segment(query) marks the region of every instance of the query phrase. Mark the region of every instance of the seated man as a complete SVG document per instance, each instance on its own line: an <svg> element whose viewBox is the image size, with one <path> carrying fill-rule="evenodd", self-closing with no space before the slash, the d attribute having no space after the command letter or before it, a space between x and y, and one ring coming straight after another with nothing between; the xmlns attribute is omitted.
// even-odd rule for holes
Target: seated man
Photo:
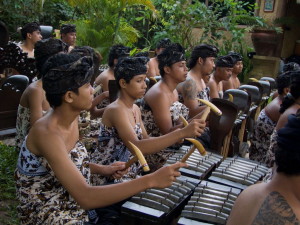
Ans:
<svg viewBox="0 0 300 225"><path fill-rule="evenodd" d="M36 67L38 71L37 78L38 80L33 82L27 87L23 93L19 103L16 124L16 133L15 140L16 150L19 151L20 150L24 140L29 131L30 127L32 127L34 123L44 115L51 109L49 104L46 99L45 92L42 86L42 68L45 62L52 56L58 53L68 51L68 47L65 43L58 39L51 38L38 41L35 46L35 53Z"/></svg>
<svg viewBox="0 0 300 225"><path fill-rule="evenodd" d="M280 107L279 113L281 114L271 136L270 142L270 146L267 152L265 162L267 166L272 167L274 163L275 156L273 155L275 154L274 149L274 145L276 142L277 131L281 128L285 126L288 120L288 116L291 114L295 114L300 108L300 71L290 71L290 89L289 93L285 96Z"/></svg>
<svg viewBox="0 0 300 225"><path fill-rule="evenodd" d="M150 77L159 76L160 74L158 63L157 56L158 55L167 47L171 44L171 43L170 39L166 38L162 39L157 43L157 45L155 51L155 57L151 58L149 62L149 69L147 75L148 79Z"/></svg>
<svg viewBox="0 0 300 225"><path fill-rule="evenodd" d="M232 75L229 79L228 81L222 81L223 85L223 91L225 91L229 89L238 89L240 85L240 81L238 77L238 75L242 72L243 68L243 58L239 53L231 52L228 54L233 58L234 62L234 66L232 71Z"/></svg>
<svg viewBox="0 0 300 225"><path fill-rule="evenodd" d="M249 151L249 158L256 161L264 163L266 155L270 145L270 139L274 129L281 114L280 114L279 110L283 100L289 91L290 83L290 72L281 74L276 81L277 84L278 96L261 111L255 123L255 128L254 126L253 134L250 140L251 144Z"/></svg>
<svg viewBox="0 0 300 225"><path fill-rule="evenodd" d="M61 40L64 42L69 45L69 51L70 51L75 47L76 41L76 25L72 24L63 24L61 27L60 32L61 36Z"/></svg>
<svg viewBox="0 0 300 225"><path fill-rule="evenodd" d="M40 26L38 23L34 22L24 25L22 29L21 28L21 33L23 40L22 45L21 43L20 47L23 51L24 52L28 53L28 57L33 58L34 58L34 46L36 42L42 39L41 30Z"/></svg>
<svg viewBox="0 0 300 225"><path fill-rule="evenodd" d="M91 79L91 84L94 82L95 78L99 73L99 68L102 58L101 54L95 51L92 47L88 46L77 46L69 53L72 54L77 54L81 56L81 57L86 56L92 57L93 59L93 63L94 73ZM107 99L108 99L108 91L107 91L100 94L96 97L94 98L92 106L90 110L90 119L93 119L101 117L103 113L105 108L102 108L98 109L97 106L99 104L103 101ZM96 127L98 123L96 122ZM83 119L85 118L80 118Z"/></svg>
<svg viewBox="0 0 300 225"><path fill-rule="evenodd" d="M195 47L192 52L191 57L187 66L191 69L188 73L186 81L182 82L177 86L177 90L179 93L179 101L184 103L189 109L189 116L192 117L196 115L203 110L204 106L200 107L204 104L198 102L197 98L203 99L205 100L209 100L209 89L206 85L205 79L209 79L210 74L213 72L215 65L214 61L218 53L218 49L214 46L206 44L202 44Z"/></svg>
<svg viewBox="0 0 300 225"><path fill-rule="evenodd" d="M285 127L281 128L278 132L278 136L275 151L275 155L276 171L272 179L269 183L262 183L253 185L242 192L236 201L232 210L227 224L231 225L241 224L245 225L252 224L268 224L272 225L277 224L299 224L300 212L299 190L300 178L300 171L299 167L300 159L299 143L300 137L300 112L299 109L296 115L290 115L288 118L288 122Z"/></svg>
<svg viewBox="0 0 300 225"><path fill-rule="evenodd" d="M149 188L164 188L170 186L180 174L179 169L187 164L177 163L163 168L153 174L149 174L137 179L118 184L102 186L90 186L90 174L96 173L106 176L121 177L124 173L125 163L117 162L108 166L91 163L86 148L79 142L78 117L81 111L89 109L92 104L93 90L90 84L90 80L93 74L93 60L89 57L81 57L77 55L57 54L48 59L43 68L43 87L46 93L46 98L53 109L34 124L25 140L21 149L15 174L17 195L19 202L18 211L20 219L20 224L85 224L88 220L86 210L110 205L128 198Z"/></svg>
<svg viewBox="0 0 300 225"><path fill-rule="evenodd" d="M210 98L223 98L223 86L221 81L228 81L232 74L233 66L234 66L234 62L231 56L227 55L225 56L221 56L217 59L216 64L216 68L210 79L208 83L208 87L210 88Z"/></svg>
<svg viewBox="0 0 300 225"><path fill-rule="evenodd" d="M158 137L149 137L147 132L144 127L139 107L135 103L136 100L144 96L147 87L145 82L146 76L148 58L144 57L125 57L120 60L116 66L115 71L115 75L119 92L119 97L112 103L106 107L102 118L98 140L98 146L96 150L92 152L90 158L93 163L106 165L116 161L128 161L131 155L129 141L133 143L141 149L142 153L146 155L156 153L181 140L186 137L190 137L199 136L202 132L205 125L204 121L199 120L195 120L186 127ZM136 178L139 173L139 162L131 167L130 172L123 178L128 180ZM112 180L98 175L92 175L91 182L95 185L100 185L104 182L108 182Z"/></svg>
<svg viewBox="0 0 300 225"><path fill-rule="evenodd" d="M108 64L109 68L103 71L95 80L94 85L95 87L99 85L101 85L101 89L97 92L95 97L99 100L97 96L102 95L107 95L105 99L101 100L97 106L98 109L104 109L110 103L109 100L109 92L108 94L109 89L108 84L109 84L109 80L115 80L115 78L114 71L119 59L123 57L129 56L130 48L119 44L111 47L109 53L108 60Z"/></svg>
<svg viewBox="0 0 300 225"><path fill-rule="evenodd" d="M180 115L188 119L189 111L187 107L178 101L178 93L176 89L178 84L186 80L188 70L186 66L185 51L180 44L171 44L157 57L158 59L160 72L162 79L150 88L145 95L144 99L145 101L145 106L142 106L141 113L142 111L142 118L147 132L150 136L155 137L167 134L183 127L183 125L180 119ZM167 158L171 155L170 151L162 150L162 151L146 156L147 162L154 171L161 167L166 162ZM199 114L192 119L200 118L200 114Z"/></svg>

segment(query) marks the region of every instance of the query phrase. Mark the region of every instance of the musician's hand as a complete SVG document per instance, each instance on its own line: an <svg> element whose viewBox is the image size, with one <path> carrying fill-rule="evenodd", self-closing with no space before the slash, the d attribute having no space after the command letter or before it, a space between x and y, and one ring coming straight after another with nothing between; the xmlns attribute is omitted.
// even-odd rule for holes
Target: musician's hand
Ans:
<svg viewBox="0 0 300 225"><path fill-rule="evenodd" d="M119 179L123 177L124 175L128 173L129 169L130 168L124 169L125 167L125 162L121 162L117 161L119 162L114 162L114 163L109 166L111 166L113 171L115 171L112 175L113 178L115 179Z"/></svg>
<svg viewBox="0 0 300 225"><path fill-rule="evenodd" d="M187 167L187 164L185 163L178 162L169 166L166 166L149 175L150 177L151 175L151 186L155 188L163 188L171 186L173 182L174 181L175 181L177 176L178 178L181 174L178 170L182 167Z"/></svg>
<svg viewBox="0 0 300 225"><path fill-rule="evenodd" d="M205 121L201 119L193 119L187 126L182 129L185 133L185 137L195 137L201 136L201 135L204 131L205 125Z"/></svg>
<svg viewBox="0 0 300 225"><path fill-rule="evenodd" d="M122 176L128 172L128 169L125 169L125 162L114 162L113 164L109 165L96 165L97 170L98 169L96 173L99 174L101 174L103 176L111 176L116 179L118 179L122 177ZM95 166L94 167L95 169Z"/></svg>

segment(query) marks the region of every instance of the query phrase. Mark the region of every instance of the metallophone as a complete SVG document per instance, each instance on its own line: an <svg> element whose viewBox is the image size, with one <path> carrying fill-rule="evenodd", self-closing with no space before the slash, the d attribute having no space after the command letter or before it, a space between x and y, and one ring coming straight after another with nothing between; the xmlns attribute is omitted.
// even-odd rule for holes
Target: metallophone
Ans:
<svg viewBox="0 0 300 225"><path fill-rule="evenodd" d="M260 163L239 157L225 158L212 172L207 181L202 180L195 189L193 194L181 214L178 224L185 225L218 224L226 224L229 215L234 203L240 192L249 186L261 180L266 175L268 168Z"/></svg>
<svg viewBox="0 0 300 225"><path fill-rule="evenodd" d="M195 145L191 146L182 146L179 150L175 150L167 160L166 165L174 163L178 161L186 161L190 167L179 169L182 174L171 187L163 189L149 189L134 196L122 206L121 213L122 211L121 220L123 225L132 224L176 224L180 212L182 217L179 221L186 220L190 220L188 224L192 224L191 221L196 224L225 224L230 213L230 211L239 193L248 186L257 182L263 178L268 170L265 166L250 160L238 157L223 159L228 155L221 155L209 152L207 153L201 144L190 140ZM210 110L206 110L206 117ZM197 146L198 151L194 151ZM208 182L203 180L208 178Z"/></svg>
<svg viewBox="0 0 300 225"><path fill-rule="evenodd" d="M189 201L182 212L178 224L185 225L198 224L196 225L205 224L226 224L227 219L230 213L234 203L241 191L241 189L229 187L227 186L206 181L201 181L195 190ZM208 221L208 223L202 222L200 221Z"/></svg>
<svg viewBox="0 0 300 225"><path fill-rule="evenodd" d="M202 156L198 151L194 151L187 161L186 161L189 167L180 169L181 175L171 187L162 189L149 189L134 196L122 206L122 218L123 224L170 224L174 219L178 217L181 211L191 196L200 180L207 178L209 173L221 162L222 156L212 153ZM172 164L181 160L183 156L187 153L191 146L183 146L178 150L173 150L174 154L168 159L165 165Z"/></svg>
<svg viewBox="0 0 300 225"><path fill-rule="evenodd" d="M268 168L264 165L260 163L254 161L239 157L235 157L231 158L227 158L213 171L211 176L207 180L212 181L220 183L233 187L239 188L243 190L249 186L256 183L262 179L266 175Z"/></svg>
<svg viewBox="0 0 300 225"><path fill-rule="evenodd" d="M201 176L202 181L200 181L189 201L182 212L181 217L187 217L179 220L184 224L193 224L190 220L191 218L195 220L195 224L203 224L203 221L215 224L226 224L227 219L234 203L240 192L249 186L261 180L266 175L268 168L262 164L254 161L239 157L233 157L224 159L220 157L220 161L216 162L216 166L211 168L209 172L205 176ZM209 158L213 159L220 156L212 153L208 153ZM201 157L198 152L195 152L198 156L200 162L206 157ZM190 218L188 222L184 222L186 218ZM190 174L185 173L186 176L190 176ZM208 181L204 181L204 179L208 179ZM188 160L188 164L190 164Z"/></svg>
<svg viewBox="0 0 300 225"><path fill-rule="evenodd" d="M199 184L200 180L207 178L209 173L221 162L222 156L212 153L202 156L198 151L194 151L187 161L189 167L179 169L182 174L171 187L163 189L149 189L134 196L122 206L122 224L169 224L180 215L181 211L188 201L196 187ZM170 150L174 153L167 161L165 165L172 164L180 160L189 150L192 146L183 146L178 150Z"/></svg>
<svg viewBox="0 0 300 225"><path fill-rule="evenodd" d="M204 224L208 222L210 224L225 224L235 201L241 191L247 187L259 181L266 175L268 168L261 164L256 162L239 157L230 158L226 158L227 154L222 154L223 150L220 154L227 159L220 158L221 162L216 163L216 167L212 167L212 172L207 174L209 182L205 181L202 181L195 190L190 200L182 212L179 224ZM239 117L239 125L245 124L246 115L240 114ZM206 175L199 178L206 179ZM243 131L240 137L242 142ZM214 188L208 188L208 186L214 186ZM220 190L215 190L216 186ZM187 162L192 161L189 158Z"/></svg>
<svg viewBox="0 0 300 225"><path fill-rule="evenodd" d="M225 224L235 200L241 191L250 185L255 183L263 178L267 171L267 167L259 163L239 157L228 158L224 159L221 155L209 152L203 157L198 151L194 151L192 155L186 161L189 167L179 169L182 174L171 187L163 189L149 189L134 196L125 203L123 205L121 210L122 224L143 224L148 225L153 224L175 224L179 217L179 224ZM191 147L189 146L183 146L178 150L173 150L174 154L168 159L166 165L179 161Z"/></svg>

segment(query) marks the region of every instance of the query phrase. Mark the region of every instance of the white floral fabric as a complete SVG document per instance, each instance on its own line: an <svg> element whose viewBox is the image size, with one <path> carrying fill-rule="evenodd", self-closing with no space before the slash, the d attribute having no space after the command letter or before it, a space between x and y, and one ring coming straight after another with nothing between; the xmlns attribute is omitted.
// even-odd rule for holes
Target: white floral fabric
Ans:
<svg viewBox="0 0 300 225"><path fill-rule="evenodd" d="M21 148L15 173L17 197L20 202L19 206L17 208L21 224L33 224L37 225L52 224L84 224L84 222L88 220L86 212L77 203L58 180L47 161L44 157L40 157L33 154L26 148L26 138ZM69 156L89 184L90 176L89 160L87 152L84 146L79 142L77 142L75 147L69 152Z"/></svg>

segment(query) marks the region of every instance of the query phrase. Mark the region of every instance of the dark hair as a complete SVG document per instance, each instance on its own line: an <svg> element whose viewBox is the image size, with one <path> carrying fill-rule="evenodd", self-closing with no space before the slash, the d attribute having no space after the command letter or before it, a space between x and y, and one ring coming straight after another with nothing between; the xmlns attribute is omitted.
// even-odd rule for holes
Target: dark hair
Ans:
<svg viewBox="0 0 300 225"><path fill-rule="evenodd" d="M276 171L278 172L282 172L288 175L300 175L300 166L299 168L300 160L300 156L298 152L288 150L288 146L287 144L286 148L279 147L278 144L275 144L274 146L275 156L275 160L277 167ZM300 130L297 131L300 132Z"/></svg>
<svg viewBox="0 0 300 225"><path fill-rule="evenodd" d="M166 66L170 66L175 63L186 60L185 57L185 50L181 45L177 43L172 43L174 44L169 45L162 53L157 56L157 59L159 64L158 68L159 66L160 75L163 77L165 73L164 68Z"/></svg>
<svg viewBox="0 0 300 225"><path fill-rule="evenodd" d="M114 59L120 59L118 58L129 56L130 48L128 47L123 46L125 45L119 44L117 45L115 45L110 48L110 50L108 58L108 63L109 67L113 67L114 65Z"/></svg>
<svg viewBox="0 0 300 225"><path fill-rule="evenodd" d="M282 172L288 175L300 175L300 166L299 168L300 160L299 142L300 134L300 111L299 109L296 115L291 114L288 118L288 123L282 128L278 130L277 137L277 142L274 147L275 155L275 160L277 167L277 172Z"/></svg>
<svg viewBox="0 0 300 225"><path fill-rule="evenodd" d="M296 102L294 101L300 97L300 70L298 71L289 71L290 73L290 91L287 95L282 102L279 112L282 113L284 113L286 109L287 109Z"/></svg>
<svg viewBox="0 0 300 225"><path fill-rule="evenodd" d="M284 88L286 88L290 87L290 74L288 71L287 73L283 73L279 75L276 79L276 84L278 92L278 94L283 94Z"/></svg>
<svg viewBox="0 0 300 225"><path fill-rule="evenodd" d="M238 62L243 60L243 59L242 55L236 52L232 51L231 51L227 54L233 58L234 65L235 64Z"/></svg>
<svg viewBox="0 0 300 225"><path fill-rule="evenodd" d="M283 72L294 71L296 71L300 69L300 67L298 63L292 62L288 62L290 63L284 64L283 68Z"/></svg>
<svg viewBox="0 0 300 225"><path fill-rule="evenodd" d="M49 39L44 39L39 41L35 44L34 51L35 59L36 63L36 67L38 71L37 77L39 80L42 76L42 68L44 64L47 60L48 59L55 54L62 52L67 53L68 51L68 45L59 39L51 38L47 38Z"/></svg>
<svg viewBox="0 0 300 225"><path fill-rule="evenodd" d="M147 68L146 64L148 63L149 59L148 57L124 57L119 60L117 64L115 69L114 74L118 88L120 89L119 80L124 79L128 84L132 78L137 75L146 74L147 70Z"/></svg>
<svg viewBox="0 0 300 225"><path fill-rule="evenodd" d="M294 62L300 65L300 56L298 55L292 55L286 59L285 62L287 63Z"/></svg>
<svg viewBox="0 0 300 225"><path fill-rule="evenodd" d="M134 55L136 57L149 57L149 52L147 51L143 51L145 52L139 52Z"/></svg>
<svg viewBox="0 0 300 225"><path fill-rule="evenodd" d="M235 64L233 58L229 55L224 55L226 56L221 56L217 58L216 63L216 67L224 67L233 68Z"/></svg>
<svg viewBox="0 0 300 225"><path fill-rule="evenodd" d="M69 53L72 54L77 54L81 56L82 57L87 56L92 57L93 61L94 73L94 75L97 75L99 72L99 68L101 59L101 55L96 53L96 52L92 47L88 46L80 46L82 47L77 46Z"/></svg>
<svg viewBox="0 0 300 225"><path fill-rule="evenodd" d="M200 57L205 61L207 57L217 57L218 52L219 52L218 48L212 45L205 44L201 44L197 46L192 50L191 56L188 63L188 67L191 69L196 65L197 61Z"/></svg>
<svg viewBox="0 0 300 225"><path fill-rule="evenodd" d="M44 73L43 80L43 87L46 93L46 97L51 107L55 108L56 107L62 105L62 96L68 91L72 91L78 94L78 88L85 84L89 82L93 72L92 61L92 57L81 57L76 54L56 54L48 59L44 65L42 71Z"/></svg>
<svg viewBox="0 0 300 225"><path fill-rule="evenodd" d="M76 25L72 24L64 24L61 26L60 33L61 34L65 34L73 32L76 32Z"/></svg>
<svg viewBox="0 0 300 225"><path fill-rule="evenodd" d="M158 49L161 48L165 48L169 46L169 44L170 46L172 42L171 41L169 38L164 38L160 40L157 42L156 48Z"/></svg>
<svg viewBox="0 0 300 225"><path fill-rule="evenodd" d="M35 31L41 31L40 25L36 22L32 22L30 23L29 23L23 26L21 30L21 35L24 41L25 39L26 41L27 33L31 33L30 34L34 32Z"/></svg>

